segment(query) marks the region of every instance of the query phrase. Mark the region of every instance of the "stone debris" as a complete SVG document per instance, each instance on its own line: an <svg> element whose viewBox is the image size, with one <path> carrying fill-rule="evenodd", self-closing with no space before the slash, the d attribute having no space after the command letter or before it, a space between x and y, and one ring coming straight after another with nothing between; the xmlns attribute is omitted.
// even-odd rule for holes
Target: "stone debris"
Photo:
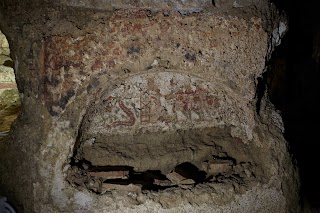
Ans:
<svg viewBox="0 0 320 213"><path fill-rule="evenodd" d="M100 177L104 179L128 179L129 173L129 171L108 171L106 172L89 172L90 176L95 177Z"/></svg>
<svg viewBox="0 0 320 213"><path fill-rule="evenodd" d="M186 178L179 174L174 171L172 171L172 172L166 175L166 176L172 183L177 184L181 182L182 180L186 179Z"/></svg>
<svg viewBox="0 0 320 213"><path fill-rule="evenodd" d="M179 188L180 187L183 189L189 189L193 187L193 184L189 185L191 184L186 185L188 184L179 184Z"/></svg>
<svg viewBox="0 0 320 213"><path fill-rule="evenodd" d="M84 171L83 171L77 167L73 167L69 170L68 171L67 178L66 178L68 182L72 183L78 186L84 187L86 186L86 182L88 182L89 178Z"/></svg>
<svg viewBox="0 0 320 213"><path fill-rule="evenodd" d="M89 189L97 193L99 193L103 190L101 190L102 186L102 181L100 180L92 179L88 181L86 185Z"/></svg>
<svg viewBox="0 0 320 213"><path fill-rule="evenodd" d="M154 184L160 186L172 186L172 182L169 180L164 180L154 179Z"/></svg>
<svg viewBox="0 0 320 213"><path fill-rule="evenodd" d="M195 184L195 181L192 179L185 179L181 181L180 180L179 185L190 185Z"/></svg>
<svg viewBox="0 0 320 213"><path fill-rule="evenodd" d="M255 170L251 162L242 162L239 164L235 164L236 161L232 158L227 156L221 157L214 157L210 160L202 163L202 170L190 163L186 162L175 167L172 171L165 175L158 171L153 171L137 172L133 169L129 169L126 167L112 169L108 168L82 169L75 167L68 171L67 180L71 183L73 183L81 188L85 187L99 194L112 190L116 190L132 192L139 192L143 188L147 190L152 189L152 190L156 189L163 190L168 188L177 187L184 189L190 189L201 183L221 183L240 184L233 187L238 191L240 191L238 186L243 185L246 180L251 181L255 179Z"/></svg>
<svg viewBox="0 0 320 213"><path fill-rule="evenodd" d="M187 179L180 181L180 182L178 186L184 189L188 189L193 187L195 183L196 182L192 179Z"/></svg>
<svg viewBox="0 0 320 213"><path fill-rule="evenodd" d="M108 191L115 190L131 192L135 192L136 193L141 192L141 186L133 184L124 185L118 184L103 183L102 186L102 188Z"/></svg>
<svg viewBox="0 0 320 213"><path fill-rule="evenodd" d="M195 182L193 179L187 179L178 173L174 171L173 171L165 176L171 181L173 185L177 185L182 188L186 189L187 188L191 188Z"/></svg>

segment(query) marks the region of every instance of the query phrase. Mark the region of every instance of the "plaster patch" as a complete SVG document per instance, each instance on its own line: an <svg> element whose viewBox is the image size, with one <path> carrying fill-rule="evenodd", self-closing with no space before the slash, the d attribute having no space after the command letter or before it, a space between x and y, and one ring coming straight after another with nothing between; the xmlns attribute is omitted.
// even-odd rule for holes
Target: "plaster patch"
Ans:
<svg viewBox="0 0 320 213"><path fill-rule="evenodd" d="M79 210L83 210L87 209L91 206L92 202L92 197L89 197L91 196L83 192L76 192L74 196L74 200L77 205ZM81 212L83 211L79 211L77 212Z"/></svg>
<svg viewBox="0 0 320 213"><path fill-rule="evenodd" d="M59 207L60 210L62 210L66 208L68 199L65 193L63 192L65 188L64 178L63 178L62 174L55 174L53 181L53 187L52 185L51 195L56 206ZM61 169L55 168L55 171L59 171Z"/></svg>
<svg viewBox="0 0 320 213"><path fill-rule="evenodd" d="M225 98L222 91L219 91L213 82L207 82L197 77L185 74L174 72L157 72L131 76L112 91L104 95L100 104L98 111L95 115L90 115L90 132L109 134L135 132L143 130L154 131L160 131L177 128L181 129L197 127L211 126L219 116L219 111L224 110L221 105Z"/></svg>

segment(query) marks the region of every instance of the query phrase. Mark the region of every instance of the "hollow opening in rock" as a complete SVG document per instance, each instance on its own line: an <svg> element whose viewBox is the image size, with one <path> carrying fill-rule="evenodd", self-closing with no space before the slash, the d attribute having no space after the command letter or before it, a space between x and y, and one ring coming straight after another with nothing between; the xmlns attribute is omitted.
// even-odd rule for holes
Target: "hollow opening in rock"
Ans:
<svg viewBox="0 0 320 213"><path fill-rule="evenodd" d="M260 171L252 156L255 153L249 153L242 142L230 135L230 128L206 128L202 129L177 130L173 132L147 133L108 136L102 135L89 136L86 132L79 137L80 142L77 144L68 174L67 181L80 189L88 189L99 194L114 190L132 192L140 192L144 190L157 191L171 188L188 189L195 187L199 184L219 184L224 183L236 185L238 189L249 185L253 182L262 181L262 176Z"/></svg>
<svg viewBox="0 0 320 213"><path fill-rule="evenodd" d="M218 86L199 78L177 72L164 72L158 72L135 75L122 82L116 82L114 88L106 89L101 92L101 96L94 101L83 117L75 144L68 177L69 182L79 187L83 187L98 193L115 190L138 192L144 190L159 191L173 188L188 189L204 184L224 183L244 185L249 182L259 181L266 176L264 167L266 162L261 162L262 149L250 143L246 143L234 134L236 130L235 126L224 124L225 115L232 116L232 108L227 113L230 103Z"/></svg>
<svg viewBox="0 0 320 213"><path fill-rule="evenodd" d="M19 94L16 83L15 78L14 67L14 63L10 55L10 51L8 42L4 34L0 30L0 138L6 136L9 132L12 124L16 119L20 111L20 101Z"/></svg>

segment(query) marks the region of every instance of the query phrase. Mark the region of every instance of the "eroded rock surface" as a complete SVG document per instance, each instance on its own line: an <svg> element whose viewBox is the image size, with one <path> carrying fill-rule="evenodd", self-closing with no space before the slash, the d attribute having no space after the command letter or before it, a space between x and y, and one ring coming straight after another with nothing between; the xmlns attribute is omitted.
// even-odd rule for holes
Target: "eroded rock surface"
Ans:
<svg viewBox="0 0 320 213"><path fill-rule="evenodd" d="M12 44L17 76L18 87L23 96L23 110L9 140L0 144L0 189L13 200L18 209L24 212L256 212L295 212L298 208L297 199L298 179L282 135L283 128L281 118L268 101L267 95L257 96L257 79L263 73L266 60L281 37L279 33L280 18L274 8L266 1L242 1L236 2L220 1L100 1L94 5L88 1L75 2L61 0L54 3L35 1L28 5L3 2L1 19L5 20L1 25ZM8 26L10 20L14 27Z"/></svg>

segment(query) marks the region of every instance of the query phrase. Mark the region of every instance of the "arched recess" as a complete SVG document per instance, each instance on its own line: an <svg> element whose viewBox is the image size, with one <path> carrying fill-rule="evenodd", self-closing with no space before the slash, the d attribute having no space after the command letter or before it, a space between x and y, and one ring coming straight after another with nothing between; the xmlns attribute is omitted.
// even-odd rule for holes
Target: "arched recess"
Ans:
<svg viewBox="0 0 320 213"><path fill-rule="evenodd" d="M244 186L262 180L260 174L265 170L265 166L256 161L261 155L260 149L245 143L239 138L232 135L232 124L228 123L228 118L233 116L234 108L237 104L219 84L188 74L175 70L157 71L137 74L115 83L113 87L102 90L97 99L93 101L82 121L67 176L67 181L79 189L86 188L99 194L103 194L113 190L132 192L139 192L143 190L159 191L171 188L179 190L192 189L199 184L211 191L210 184L221 183L240 182Z"/></svg>

